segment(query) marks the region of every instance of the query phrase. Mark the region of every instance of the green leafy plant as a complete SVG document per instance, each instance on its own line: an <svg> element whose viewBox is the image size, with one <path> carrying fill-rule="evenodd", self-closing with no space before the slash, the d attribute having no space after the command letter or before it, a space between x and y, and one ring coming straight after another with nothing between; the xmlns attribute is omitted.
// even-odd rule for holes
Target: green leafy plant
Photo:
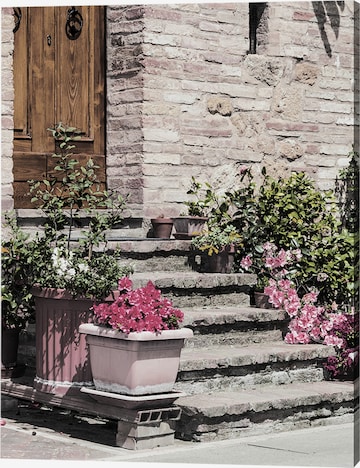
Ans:
<svg viewBox="0 0 360 468"><path fill-rule="evenodd" d="M353 304L356 287L355 279L356 253L356 235L341 227L333 191L322 191L316 188L313 180L303 172L291 174L289 177L276 179L269 177L264 167L262 171L263 180L258 188L254 187L251 172L244 189L232 192L232 202L240 208L234 215L234 224L239 228L243 226L243 247L239 253L238 266L239 271L243 271L240 261L245 256L251 254L254 267L262 261L263 251L262 247L266 242L270 242L285 250L297 250L302 254L293 277L299 288L299 294L305 294L315 287L319 292L319 301L324 304L331 304L334 300L339 304ZM247 202L249 206L249 215L246 222L236 223L237 217L246 212ZM266 279L260 276L257 286L266 285Z"/></svg>
<svg viewBox="0 0 360 468"><path fill-rule="evenodd" d="M31 283L28 279L32 277L32 245L29 241L29 236L22 232L17 223L15 212L5 213L5 220L10 232L8 240L2 239L1 268L1 317L2 327L6 329L10 329L14 328L21 329L25 327L27 321L33 318L34 310L34 304L33 297L31 293Z"/></svg>
<svg viewBox="0 0 360 468"><path fill-rule="evenodd" d="M186 193L194 196L196 200L186 201L184 203L188 208L188 212L190 216L199 216L208 218L208 224L226 224L231 220L231 216L229 212L231 202L230 201L227 194L220 196L211 184L208 182L201 183L192 176L190 189Z"/></svg>
<svg viewBox="0 0 360 468"><path fill-rule="evenodd" d="M210 228L205 233L195 237L192 240L192 245L196 248L207 253L210 256L214 254L218 254L224 247L231 245L239 245L242 239L237 230L233 225L230 224L225 227L214 225Z"/></svg>
<svg viewBox="0 0 360 468"><path fill-rule="evenodd" d="M46 218L43 235L38 233L34 240L33 271L35 282L42 287L51 287L67 289L71 294L100 298L106 296L116 285L116 279L131 272L131 268L120 266L118 261L119 251L107 252L106 232L122 221L122 213L125 206L125 199L116 193L101 188L96 172L98 168L91 158L82 165L71 152L75 146L71 143L77 140L80 132L76 129L59 124L49 130L55 140L58 150L53 156L55 163L53 172L48 178L41 181L29 181L33 203L42 210Z"/></svg>

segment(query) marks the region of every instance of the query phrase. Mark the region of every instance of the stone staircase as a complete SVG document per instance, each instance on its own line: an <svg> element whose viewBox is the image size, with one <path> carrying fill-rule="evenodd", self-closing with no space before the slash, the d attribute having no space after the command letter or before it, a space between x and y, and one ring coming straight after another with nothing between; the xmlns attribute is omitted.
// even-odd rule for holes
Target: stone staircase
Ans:
<svg viewBox="0 0 360 468"><path fill-rule="evenodd" d="M182 409L181 419L177 422L176 437L186 440L204 441L321 425L353 421L354 405L354 388L352 382L333 382L325 380L322 363L334 350L330 347L319 345L288 345L282 340L288 324L284 311L269 309L258 309L250 305L250 290L256 279L253 274L203 274L204 259L191 250L190 241L174 240L127 239L116 243L121 247L124 263L133 265L134 271L132 278L135 287L144 285L150 280L185 313L183 325L193 329L194 335L187 343L182 352L180 367L175 389L187 394L175 401ZM33 336L30 330L23 337L19 353L31 360Z"/></svg>

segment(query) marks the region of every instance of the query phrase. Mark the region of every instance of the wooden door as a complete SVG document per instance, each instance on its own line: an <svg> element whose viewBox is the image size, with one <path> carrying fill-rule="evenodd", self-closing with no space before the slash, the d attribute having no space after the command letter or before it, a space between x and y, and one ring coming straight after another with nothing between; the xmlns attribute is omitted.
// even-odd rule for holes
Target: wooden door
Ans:
<svg viewBox="0 0 360 468"><path fill-rule="evenodd" d="M81 140L76 143L75 153L81 154L80 159L91 156L100 167L99 179L105 183L105 22L104 7L82 6L78 7L34 7L15 9L18 21L14 31L14 85L15 89L14 110L14 208L31 208L28 179L41 180L47 176L53 165L51 156L55 150L54 140L47 128L52 127L58 122L81 129Z"/></svg>

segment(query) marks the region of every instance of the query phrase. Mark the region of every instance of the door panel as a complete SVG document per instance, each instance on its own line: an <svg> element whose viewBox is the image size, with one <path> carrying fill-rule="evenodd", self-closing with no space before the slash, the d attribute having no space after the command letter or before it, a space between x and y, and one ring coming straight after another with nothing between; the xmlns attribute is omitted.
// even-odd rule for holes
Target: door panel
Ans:
<svg viewBox="0 0 360 468"><path fill-rule="evenodd" d="M82 137L73 152L81 154L82 160L93 156L100 168L98 174L99 179L105 184L105 98L104 94L105 70L105 46L104 7L63 7L23 8L20 26L14 34L15 47L14 52L14 82L15 90L14 115L14 208L31 208L28 179L41 180L49 174L54 162L51 156L55 149L55 143L48 129L58 122L80 129ZM75 31L75 37L68 32Z"/></svg>

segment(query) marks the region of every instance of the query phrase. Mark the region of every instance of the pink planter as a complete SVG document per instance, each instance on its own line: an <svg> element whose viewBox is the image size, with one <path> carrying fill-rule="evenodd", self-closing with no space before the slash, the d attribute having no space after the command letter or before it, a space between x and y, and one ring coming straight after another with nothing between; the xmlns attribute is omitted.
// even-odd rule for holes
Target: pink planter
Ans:
<svg viewBox="0 0 360 468"><path fill-rule="evenodd" d="M192 330L185 328L174 330L165 330L157 334L150 332L134 332L127 335L119 331L104 327L91 324L82 324L79 332L87 335L90 351L90 360L94 383L97 390L129 395L140 395L161 393L171 391L176 379L180 361L180 354L186 338L190 338L193 334Z"/></svg>
<svg viewBox="0 0 360 468"><path fill-rule="evenodd" d="M35 297L36 319L36 377L34 381L34 389L53 394L61 395L78 393L81 387L93 385L86 340L78 331L80 324L90 322L92 318L91 308L93 304L92 299L80 298L74 299L66 290L51 288L34 288L33 293Z"/></svg>

